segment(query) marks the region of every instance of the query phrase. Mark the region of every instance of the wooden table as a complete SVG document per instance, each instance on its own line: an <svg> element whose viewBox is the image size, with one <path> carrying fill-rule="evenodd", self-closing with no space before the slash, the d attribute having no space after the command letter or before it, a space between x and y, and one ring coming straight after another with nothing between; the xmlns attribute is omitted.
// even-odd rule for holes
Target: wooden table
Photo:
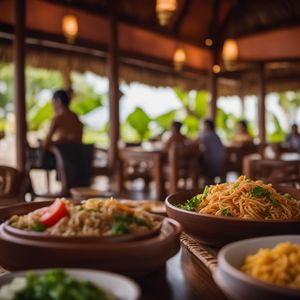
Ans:
<svg viewBox="0 0 300 300"><path fill-rule="evenodd" d="M138 282L142 292L141 300L194 300L198 299L209 300L227 300L226 296L219 289L214 282L209 271L184 247L182 247L179 253L175 256L167 261L165 267L150 274L143 278L135 280ZM0 276L6 274L6 271L0 267Z"/></svg>
<svg viewBox="0 0 300 300"><path fill-rule="evenodd" d="M216 285L213 280L210 273L204 265L200 262L184 247L182 247L179 253L168 261L165 268L153 273L138 281L139 284L142 290L142 300L161 300L194 300L198 299L209 300L224 300L228 298L224 295Z"/></svg>
<svg viewBox="0 0 300 300"><path fill-rule="evenodd" d="M124 180L123 173L123 169L126 162L133 161L137 163L151 163L152 167L151 171L155 185L156 200L163 200L163 176L162 172L163 158L165 154L161 149L156 148L152 147L147 148L141 147L129 147L120 150L120 178L119 180L121 186L123 184ZM122 188L120 185L120 189Z"/></svg>

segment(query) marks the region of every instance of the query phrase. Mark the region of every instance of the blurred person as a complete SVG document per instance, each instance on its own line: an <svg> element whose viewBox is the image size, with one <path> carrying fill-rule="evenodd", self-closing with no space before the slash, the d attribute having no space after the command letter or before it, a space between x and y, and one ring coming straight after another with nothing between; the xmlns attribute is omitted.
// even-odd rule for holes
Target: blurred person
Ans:
<svg viewBox="0 0 300 300"><path fill-rule="evenodd" d="M44 149L48 150L51 144L82 143L83 125L77 115L69 109L69 105L71 100L69 94L64 90L58 90L54 92L52 100L52 104L54 111L54 115L51 121L50 127L47 135L43 145Z"/></svg>
<svg viewBox="0 0 300 300"><path fill-rule="evenodd" d="M204 119L204 125L203 130L199 137L200 141L200 145L202 146L203 157L201 161L201 164L203 168L203 171L207 184L213 184L216 177L223 177L224 173L225 149L219 137L215 131L215 123L209 119Z"/></svg>
<svg viewBox="0 0 300 300"><path fill-rule="evenodd" d="M237 123L235 133L233 138L232 141L233 144L243 144L250 143L253 141L251 136L248 131L247 121L245 120L241 120Z"/></svg>
<svg viewBox="0 0 300 300"><path fill-rule="evenodd" d="M172 143L181 144L185 144L188 140L188 138L181 133L182 123L177 121L173 121L170 131L165 133L163 137L162 138L164 145L167 151L168 149ZM167 139L166 137L167 135Z"/></svg>
<svg viewBox="0 0 300 300"><path fill-rule="evenodd" d="M287 136L284 143L284 147L288 148L291 150L300 151L300 135L298 131L298 127L297 124L293 124L291 127L291 133L287 135Z"/></svg>

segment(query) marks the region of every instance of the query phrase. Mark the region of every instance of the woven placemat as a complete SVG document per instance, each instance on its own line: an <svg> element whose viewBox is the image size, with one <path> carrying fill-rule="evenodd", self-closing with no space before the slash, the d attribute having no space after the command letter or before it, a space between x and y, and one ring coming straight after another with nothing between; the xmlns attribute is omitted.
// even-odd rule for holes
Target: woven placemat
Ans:
<svg viewBox="0 0 300 300"><path fill-rule="evenodd" d="M185 233L182 233L181 237L181 241L182 245L186 247L196 258L197 259L211 272L212 272L216 269L217 265L217 252L218 250L216 249L201 245L198 241L193 238Z"/></svg>

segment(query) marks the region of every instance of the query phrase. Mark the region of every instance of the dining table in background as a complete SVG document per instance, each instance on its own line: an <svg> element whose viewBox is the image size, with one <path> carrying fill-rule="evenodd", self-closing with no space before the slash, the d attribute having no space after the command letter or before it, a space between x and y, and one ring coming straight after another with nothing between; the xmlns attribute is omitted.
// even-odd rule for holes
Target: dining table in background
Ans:
<svg viewBox="0 0 300 300"><path fill-rule="evenodd" d="M120 150L120 163L119 186L119 190L123 189L125 179L124 174L124 167L128 162L132 161L138 164L146 164L151 165L151 168L148 170L155 184L155 200L164 200L163 181L163 162L165 157L165 153L161 145L149 143L145 143L138 147L127 147Z"/></svg>

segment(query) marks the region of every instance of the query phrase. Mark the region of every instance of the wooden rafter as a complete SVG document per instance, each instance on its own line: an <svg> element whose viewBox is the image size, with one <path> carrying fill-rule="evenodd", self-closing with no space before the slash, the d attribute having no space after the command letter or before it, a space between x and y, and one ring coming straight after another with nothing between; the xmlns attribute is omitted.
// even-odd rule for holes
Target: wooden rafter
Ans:
<svg viewBox="0 0 300 300"><path fill-rule="evenodd" d="M118 18L119 22L136 27L149 31L154 32L160 35L171 38L175 38L174 33L167 28L162 27L158 23L157 25L144 23L135 18L128 16L122 15L121 17L119 14ZM107 18L108 14L108 10L107 7L99 4L95 6L96 5L91 5L86 2L72 0L71 4L73 8L79 9L88 13L100 16ZM183 43L187 43L193 45L197 47L204 47L204 45L200 44L198 40L193 39L184 37L176 37L177 40ZM70 2L65 0L43 0L43 1L58 5L65 7L70 6ZM190 1L192 0L188 0L188 2Z"/></svg>
<svg viewBox="0 0 300 300"><path fill-rule="evenodd" d="M179 31L183 20L187 13L190 7L193 0L182 0L180 3L180 5L177 10L173 18L173 22L171 24L171 32L176 36L178 36Z"/></svg>

